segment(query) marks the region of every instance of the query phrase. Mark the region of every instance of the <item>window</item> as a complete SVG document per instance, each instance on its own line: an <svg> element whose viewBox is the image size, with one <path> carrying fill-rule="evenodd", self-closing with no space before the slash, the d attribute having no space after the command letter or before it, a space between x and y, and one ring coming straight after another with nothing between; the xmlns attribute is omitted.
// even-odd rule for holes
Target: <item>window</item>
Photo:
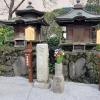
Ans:
<svg viewBox="0 0 100 100"><path fill-rule="evenodd" d="M24 47L25 45L25 41L23 40L15 40L15 47Z"/></svg>
<svg viewBox="0 0 100 100"><path fill-rule="evenodd" d="M96 40L96 32L94 26L92 29L92 41L95 42Z"/></svg>
<svg viewBox="0 0 100 100"><path fill-rule="evenodd" d="M67 33L65 31L63 34L63 38L66 39L67 39Z"/></svg>
<svg viewBox="0 0 100 100"><path fill-rule="evenodd" d="M85 51L85 45L73 45L73 51Z"/></svg>

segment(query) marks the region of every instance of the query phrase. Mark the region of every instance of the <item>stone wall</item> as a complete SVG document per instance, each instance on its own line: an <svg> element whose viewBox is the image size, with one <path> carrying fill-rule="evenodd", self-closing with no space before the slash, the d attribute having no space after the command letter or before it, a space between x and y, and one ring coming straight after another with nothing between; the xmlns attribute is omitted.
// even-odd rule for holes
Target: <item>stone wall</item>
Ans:
<svg viewBox="0 0 100 100"><path fill-rule="evenodd" d="M63 64L64 69L63 71L65 79L68 80L83 82L88 83L98 83L98 69L97 62L98 60L95 54L96 53L90 52L81 53L69 52L65 52L65 54ZM27 71L27 67L25 65L24 50L25 49L11 47L7 46L3 46L5 47L0 48L0 75L7 76L16 76L14 75L21 76L26 76L27 78L28 73ZM35 48L33 51L33 68L34 78L36 78L36 57ZM51 68L50 70L52 70Z"/></svg>
<svg viewBox="0 0 100 100"><path fill-rule="evenodd" d="M73 52L74 53L70 52L65 52L65 54L63 63L64 69L63 67L64 71L63 69L64 75L66 80L79 81L79 82L92 83L98 83L98 67L97 62L98 60L95 54L96 53L90 52L81 53Z"/></svg>
<svg viewBox="0 0 100 100"><path fill-rule="evenodd" d="M24 49L25 48L17 48L6 46L2 46L4 47L0 48L0 75L5 76L26 76L26 78L28 74L26 64L25 66L25 62L24 51L23 53ZM33 67L34 70L33 70L35 73L36 63L36 57L34 53L34 49L33 52L33 65L34 69ZM34 77L36 77L35 74Z"/></svg>

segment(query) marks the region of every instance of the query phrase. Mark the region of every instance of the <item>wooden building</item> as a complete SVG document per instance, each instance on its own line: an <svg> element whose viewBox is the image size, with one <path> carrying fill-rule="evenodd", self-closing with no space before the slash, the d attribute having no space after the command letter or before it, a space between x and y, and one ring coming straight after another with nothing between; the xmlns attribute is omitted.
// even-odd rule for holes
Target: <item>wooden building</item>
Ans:
<svg viewBox="0 0 100 100"><path fill-rule="evenodd" d="M64 48L75 51L76 50L80 50L93 49L95 47L96 43L96 24L97 26L100 22L100 15L93 14L84 10L84 9L80 3L80 2L81 1L77 0L77 4L73 6L75 7L74 8L66 14L56 17L56 19L55 19L58 24L63 27L66 27L66 29L63 35L62 36L64 35L65 38L61 38L61 43L60 43L62 47L66 47Z"/></svg>
<svg viewBox="0 0 100 100"><path fill-rule="evenodd" d="M30 26L33 28L34 28L35 32L33 34L36 34L34 35L35 37L35 38L33 42L39 42L44 41L42 35L41 31L41 27L42 25L44 26L48 26L48 24L44 19L44 17L43 17L45 13L40 11L35 10L33 6L32 8L32 5L30 1L29 4L26 8L26 9L21 10L17 10L16 13L15 11L16 17L6 21L0 21L1 23L11 26L15 27L14 28L14 32L15 32L13 41L14 41L15 46L25 46L26 43L25 38L25 29Z"/></svg>

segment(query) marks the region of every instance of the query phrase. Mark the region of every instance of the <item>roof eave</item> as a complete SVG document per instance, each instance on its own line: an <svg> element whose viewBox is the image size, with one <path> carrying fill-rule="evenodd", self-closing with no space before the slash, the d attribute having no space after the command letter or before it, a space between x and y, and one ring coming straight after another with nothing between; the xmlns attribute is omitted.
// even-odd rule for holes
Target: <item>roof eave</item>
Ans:
<svg viewBox="0 0 100 100"><path fill-rule="evenodd" d="M40 18L42 19L32 20L28 20L28 21L24 19L13 20L12 22L12 20L4 21L0 21L0 23L5 24L11 26L13 26L19 24L39 24L45 26L49 26L49 24L43 19L45 18Z"/></svg>
<svg viewBox="0 0 100 100"><path fill-rule="evenodd" d="M69 24L75 24L75 21L72 19L68 20L70 19L65 20L65 19L61 20L57 20L55 21L59 24L57 25L64 26L65 26ZM91 19L93 20L89 19L85 19L83 25L84 23L87 24L91 23L91 25L96 25L100 23L100 19L93 19L95 20ZM78 22L81 24L81 21Z"/></svg>
<svg viewBox="0 0 100 100"><path fill-rule="evenodd" d="M29 13L33 13L39 15L37 16L42 16L46 13L44 12L38 11L34 9L28 9L30 10L26 9L28 10L18 10L15 12L17 16L19 16L26 13L26 14Z"/></svg>

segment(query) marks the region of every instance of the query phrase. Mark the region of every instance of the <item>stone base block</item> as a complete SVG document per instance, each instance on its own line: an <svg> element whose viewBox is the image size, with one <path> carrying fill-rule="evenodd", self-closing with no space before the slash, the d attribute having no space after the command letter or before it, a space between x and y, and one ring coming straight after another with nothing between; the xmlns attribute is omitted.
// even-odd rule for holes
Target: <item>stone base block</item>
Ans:
<svg viewBox="0 0 100 100"><path fill-rule="evenodd" d="M35 81L34 83L34 87L45 89L48 89L50 86L49 81L48 83L44 82Z"/></svg>
<svg viewBox="0 0 100 100"><path fill-rule="evenodd" d="M64 77L62 76L54 76L52 84L52 91L55 93L63 93L64 91Z"/></svg>

